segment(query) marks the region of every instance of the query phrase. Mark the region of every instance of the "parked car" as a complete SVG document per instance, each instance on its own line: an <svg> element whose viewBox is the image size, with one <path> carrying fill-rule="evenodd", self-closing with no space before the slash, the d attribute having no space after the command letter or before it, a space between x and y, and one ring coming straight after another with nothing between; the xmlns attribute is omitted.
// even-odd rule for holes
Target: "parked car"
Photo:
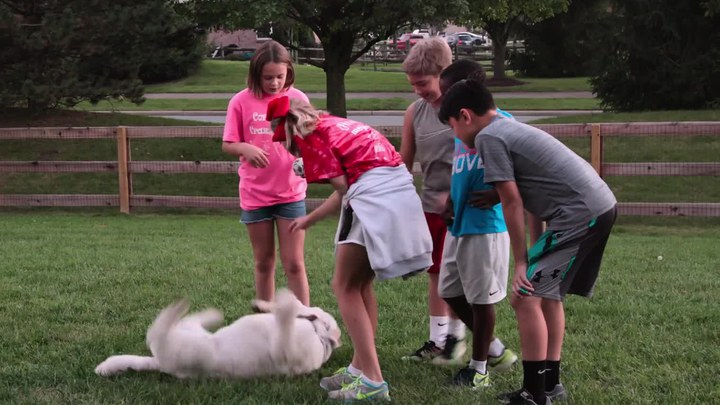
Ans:
<svg viewBox="0 0 720 405"><path fill-rule="evenodd" d="M486 35L471 33L473 32L457 32L456 35L468 35L474 39L480 40L483 44L485 44L489 42L489 41Z"/></svg>
<svg viewBox="0 0 720 405"><path fill-rule="evenodd" d="M410 49L408 48L413 46L420 40L427 38L427 36L422 34L406 34L401 35L397 42L396 46L398 51L405 51Z"/></svg>
<svg viewBox="0 0 720 405"><path fill-rule="evenodd" d="M458 52L466 53L471 54L478 50L479 47L485 44L485 42L481 37L477 36L473 36L465 34L455 34L456 40L454 45Z"/></svg>
<svg viewBox="0 0 720 405"><path fill-rule="evenodd" d="M456 34L449 34L444 37L445 40L451 48L454 47L457 41L457 37Z"/></svg>

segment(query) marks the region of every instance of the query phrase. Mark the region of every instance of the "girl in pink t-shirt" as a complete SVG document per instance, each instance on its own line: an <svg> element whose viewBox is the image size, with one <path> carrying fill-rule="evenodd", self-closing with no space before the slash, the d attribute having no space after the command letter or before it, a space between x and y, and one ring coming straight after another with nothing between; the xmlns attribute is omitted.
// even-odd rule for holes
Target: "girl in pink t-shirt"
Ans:
<svg viewBox="0 0 720 405"><path fill-rule="evenodd" d="M277 225L281 261L288 280L288 287L304 305L309 305L309 289L304 261L304 232L290 232L290 225L294 219L305 215L305 195L307 184L305 180L294 173L292 168L295 158L283 147L272 142L272 133L265 117L268 104L277 97L286 96L307 101L307 95L291 87L294 82L294 70L290 56L286 49L277 42L268 41L258 48L251 60L247 82L248 87L234 96L229 102L223 136L222 151L240 158L239 178L239 189L242 223L246 224L252 245L255 264L254 271L256 298L264 300L272 300L275 292L275 229Z"/></svg>
<svg viewBox="0 0 720 405"><path fill-rule="evenodd" d="M425 270L431 265L432 241L411 174L405 167L400 156L389 141L377 131L363 123L320 113L306 102L281 96L268 105L267 119L272 120L274 131L273 139L303 159L305 174L308 182L329 182L336 191L316 209L309 214L293 221L290 229L300 232L343 207L336 237L335 264L332 286L343 319L352 342L354 351L351 363L334 374L321 380L320 386L328 391L329 398L346 401L389 400L389 388L383 378L376 350L375 336L378 320L378 310L373 287L373 279L383 280L409 276Z"/></svg>

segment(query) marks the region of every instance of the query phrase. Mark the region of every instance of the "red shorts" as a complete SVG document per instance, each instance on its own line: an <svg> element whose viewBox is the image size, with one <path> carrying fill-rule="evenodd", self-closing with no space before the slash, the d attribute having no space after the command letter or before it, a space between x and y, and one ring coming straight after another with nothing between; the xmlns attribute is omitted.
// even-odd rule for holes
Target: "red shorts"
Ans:
<svg viewBox="0 0 720 405"><path fill-rule="evenodd" d="M443 253L443 248L445 237L447 230L447 226L444 220L440 214L430 213L424 212L433 243L433 248L432 255L433 265L426 271L429 273L439 273L439 271Z"/></svg>

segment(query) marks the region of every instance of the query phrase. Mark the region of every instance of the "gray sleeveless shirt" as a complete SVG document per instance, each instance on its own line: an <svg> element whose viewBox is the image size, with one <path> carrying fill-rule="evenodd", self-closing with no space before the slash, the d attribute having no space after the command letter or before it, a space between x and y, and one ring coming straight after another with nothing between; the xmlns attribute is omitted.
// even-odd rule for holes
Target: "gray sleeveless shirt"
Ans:
<svg viewBox="0 0 720 405"><path fill-rule="evenodd" d="M438 110L422 98L414 102L414 109L413 126L416 146L415 161L419 162L422 170L423 184L421 195L421 199L424 211L430 213L442 213L450 190L454 142L454 134L451 128L438 120Z"/></svg>

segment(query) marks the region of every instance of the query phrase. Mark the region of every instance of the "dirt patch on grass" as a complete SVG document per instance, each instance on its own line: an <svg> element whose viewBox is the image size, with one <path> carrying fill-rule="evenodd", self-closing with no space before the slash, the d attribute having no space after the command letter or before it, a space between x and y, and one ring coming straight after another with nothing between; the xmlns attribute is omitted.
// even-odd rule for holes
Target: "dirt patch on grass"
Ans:
<svg viewBox="0 0 720 405"><path fill-rule="evenodd" d="M514 78L507 77L503 78L493 78L486 79L485 85L489 87L505 87L516 86L520 85L525 84L525 82L518 80Z"/></svg>

